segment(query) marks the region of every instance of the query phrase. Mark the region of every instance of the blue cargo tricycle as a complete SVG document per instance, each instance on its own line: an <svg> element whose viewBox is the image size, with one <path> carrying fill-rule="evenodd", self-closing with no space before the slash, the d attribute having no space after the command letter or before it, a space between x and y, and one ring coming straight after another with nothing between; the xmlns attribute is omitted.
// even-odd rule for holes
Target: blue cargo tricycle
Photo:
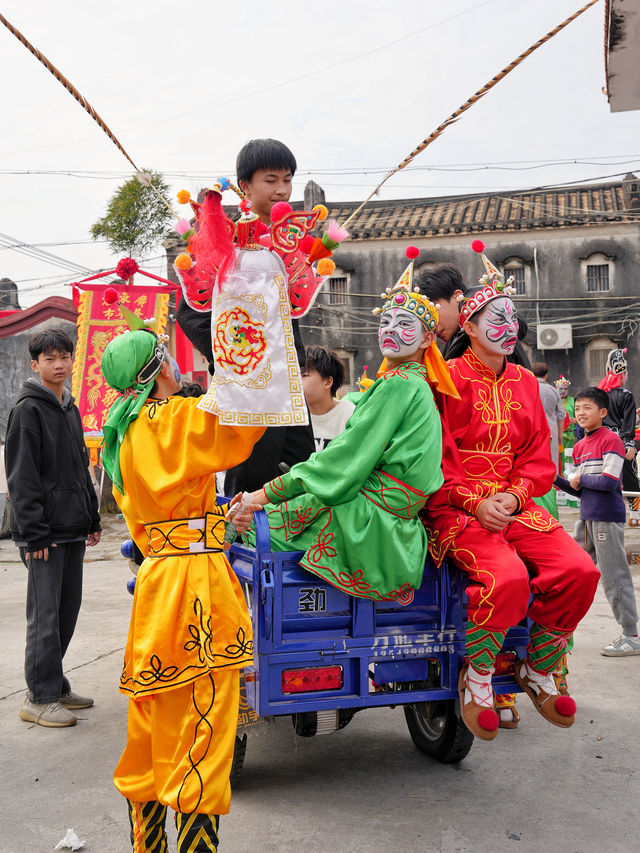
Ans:
<svg viewBox="0 0 640 853"><path fill-rule="evenodd" d="M374 707L403 705L409 733L418 750L443 763L459 762L468 754L474 738L461 720L457 688L458 674L465 655L466 601L464 575L446 561L440 570L428 558L421 586L405 604L396 601L378 602L350 596L299 566L300 552L272 552L266 513L255 512L256 548L234 543L227 555L243 589L252 618L254 634L254 664L244 670L246 700L259 718L291 715L296 734L307 737L344 728L358 711ZM514 661L525 656L529 633L525 622L509 631L497 663L494 684L498 692L520 692L513 674ZM247 744L246 731L237 737L232 784L238 780Z"/></svg>

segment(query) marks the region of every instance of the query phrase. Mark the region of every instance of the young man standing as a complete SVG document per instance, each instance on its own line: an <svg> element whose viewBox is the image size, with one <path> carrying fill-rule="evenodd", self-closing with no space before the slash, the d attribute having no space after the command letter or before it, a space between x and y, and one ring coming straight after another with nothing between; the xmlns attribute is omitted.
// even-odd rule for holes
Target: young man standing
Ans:
<svg viewBox="0 0 640 853"><path fill-rule="evenodd" d="M572 634L593 601L599 574L591 559L546 511L534 503L533 498L549 492L556 473L549 452L550 435L534 376L507 360L517 341L518 323L515 305L506 293L502 275L482 254L487 274L481 280L483 286L467 293L461 303L460 322L471 344L461 357L450 362L451 377L461 398L437 396L443 423L443 487L429 499L424 518L429 530L432 554L439 565L447 554L468 576L468 608L467 647L470 664L461 671L459 685L462 717L467 726L477 737L492 741L498 730L491 681L496 658L509 628L519 623L528 613L533 622L527 657L516 665L515 676L542 716L559 727L569 727L574 723L575 701L558 693L552 674ZM474 240L474 250L483 252L484 244Z"/></svg>
<svg viewBox="0 0 640 853"><path fill-rule="evenodd" d="M349 419L355 408L355 404L347 399L337 400L335 395L344 382L344 367L335 353L320 346L311 346L306 348L306 363L302 371L303 390L310 413L313 428L316 452L323 450L331 440L343 432Z"/></svg>
<svg viewBox="0 0 640 853"><path fill-rule="evenodd" d="M29 342L30 364L39 379L28 379L9 417L5 449L7 479L15 526L12 533L28 572L25 674L28 689L25 703L18 713L21 719L46 727L74 726L77 720L72 711L93 706L93 699L75 694L63 672L63 658L73 635L81 603L83 562L86 545L95 546L101 538L97 497L89 473L89 457L85 446L80 414L65 384L72 371L73 342L61 329L50 329L33 335Z"/></svg>
<svg viewBox="0 0 640 853"><path fill-rule="evenodd" d="M252 204L252 210L265 225L270 225L270 211L276 202L290 199L293 178L297 165L294 155L284 143L273 139L254 139L244 145L237 156L236 169L238 184ZM225 493L230 494L253 490L280 473L280 462L289 466L307 459L314 450L313 432L310 424L303 426L269 427L255 447L249 459L228 471L225 478ZM177 312L177 320L186 335L209 362L212 371L211 312L199 313L190 308L182 297ZM293 334L299 365L303 369L306 358L297 320L292 319Z"/></svg>

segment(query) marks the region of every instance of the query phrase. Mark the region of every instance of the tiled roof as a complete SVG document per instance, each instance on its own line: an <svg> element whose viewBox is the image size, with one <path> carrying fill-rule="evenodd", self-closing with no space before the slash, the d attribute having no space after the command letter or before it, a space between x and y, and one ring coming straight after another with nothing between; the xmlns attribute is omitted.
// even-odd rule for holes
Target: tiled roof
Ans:
<svg viewBox="0 0 640 853"><path fill-rule="evenodd" d="M623 198L622 182L586 185L534 191L523 191L369 202L348 225L352 240L368 240L496 231L514 231L553 227L588 226L606 222L640 222L640 209L626 209ZM329 217L343 223L358 206L359 202L328 203Z"/></svg>

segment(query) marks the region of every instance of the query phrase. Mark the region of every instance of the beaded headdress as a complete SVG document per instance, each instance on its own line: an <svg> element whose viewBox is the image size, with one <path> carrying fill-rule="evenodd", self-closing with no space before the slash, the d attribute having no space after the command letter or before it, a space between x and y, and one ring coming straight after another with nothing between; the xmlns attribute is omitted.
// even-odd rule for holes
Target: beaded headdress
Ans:
<svg viewBox="0 0 640 853"><path fill-rule="evenodd" d="M570 380L565 377L561 374L554 384L558 389L563 388L568 388L572 384Z"/></svg>
<svg viewBox="0 0 640 853"><path fill-rule="evenodd" d="M478 281L483 287L468 297L460 296L460 314L459 321L461 326L475 314L483 308L490 302L498 298L512 295L516 292L512 285L515 277L511 276L505 281L504 276L484 254L485 244L480 240L473 240L472 249L481 256L486 273Z"/></svg>
<svg viewBox="0 0 640 853"><path fill-rule="evenodd" d="M416 246L409 246L405 252L405 256L411 261L394 286L390 286L381 294L381 298L385 300L382 307L373 308L373 313L380 314L392 308L400 308L414 314L420 321L425 331L434 333L438 324L438 317L437 306L424 295L420 293L419 287L413 285L414 273L414 262L420 251Z"/></svg>

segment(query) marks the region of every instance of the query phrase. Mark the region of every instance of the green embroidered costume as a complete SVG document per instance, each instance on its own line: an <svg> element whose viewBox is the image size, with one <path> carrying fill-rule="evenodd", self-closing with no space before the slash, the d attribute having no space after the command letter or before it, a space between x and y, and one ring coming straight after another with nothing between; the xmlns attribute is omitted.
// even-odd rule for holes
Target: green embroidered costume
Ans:
<svg viewBox="0 0 640 853"><path fill-rule="evenodd" d="M363 396L344 431L321 452L313 454L308 461L295 465L290 472L264 485L269 502L264 508L268 515L272 550L305 550L301 565L347 593L376 600L403 598L420 585L427 551L427 534L417 515L429 495L442 486L441 461L441 424L423 363L407 362L381 376ZM253 529L246 534L251 544L256 542Z"/></svg>

